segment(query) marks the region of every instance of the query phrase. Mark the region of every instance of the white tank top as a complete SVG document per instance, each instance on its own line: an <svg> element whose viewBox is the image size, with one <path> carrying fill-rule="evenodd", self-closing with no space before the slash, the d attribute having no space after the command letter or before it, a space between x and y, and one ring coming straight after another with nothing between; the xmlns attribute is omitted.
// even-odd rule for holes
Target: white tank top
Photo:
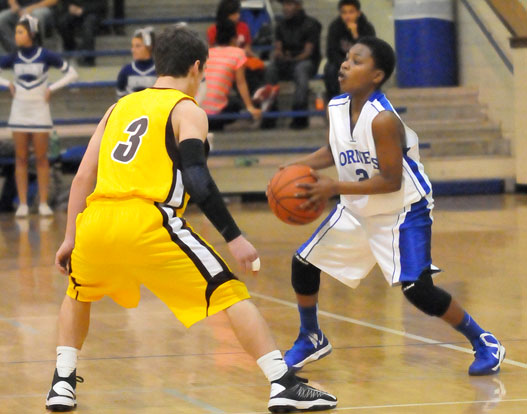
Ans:
<svg viewBox="0 0 527 414"><path fill-rule="evenodd" d="M372 123L374 119L380 112L388 110L399 116L385 96L381 91L376 91L370 97L362 109L352 134L350 129L351 121L350 109L351 99L348 94L337 96L330 101L328 107L330 124L329 137L330 146L340 181L359 181L370 178L380 173L375 144L372 131ZM369 216L396 212L426 197L432 201L432 188L429 180L420 161L418 137L416 133L403 123L406 135L406 147L403 151L403 168L402 185L400 190L392 193L369 195L341 195L341 203L348 208L355 214L361 216Z"/></svg>

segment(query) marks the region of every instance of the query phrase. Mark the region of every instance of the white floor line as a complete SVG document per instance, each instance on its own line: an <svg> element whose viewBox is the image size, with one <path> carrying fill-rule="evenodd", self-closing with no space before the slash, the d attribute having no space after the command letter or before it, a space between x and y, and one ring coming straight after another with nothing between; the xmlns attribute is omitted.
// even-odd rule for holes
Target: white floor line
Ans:
<svg viewBox="0 0 527 414"><path fill-rule="evenodd" d="M319 309L318 314L338 320L366 327L404 337L425 343L435 345L465 353L473 354L472 349L462 347L455 345L442 343L432 339L408 333L404 331L397 330L370 323L344 316L329 312L323 311ZM297 309L297 304L292 302L272 297L267 295L251 292L253 297L284 305L285 306ZM506 358L503 362L515 366L527 369L527 364Z"/></svg>
<svg viewBox="0 0 527 414"><path fill-rule="evenodd" d="M406 408L415 407L436 406L459 405L486 404L491 403L500 404L504 402L527 402L527 398L520 398L518 399L502 399L498 401L497 399L489 400L463 401L441 402L419 403L397 404L386 405L368 406L337 407L335 410L339 411L350 410L374 409L391 408Z"/></svg>
<svg viewBox="0 0 527 414"><path fill-rule="evenodd" d="M486 400L475 400L443 402L416 403L400 404L377 405L373 406L360 406L338 407L329 411L350 411L355 410L378 409L403 408L420 407L437 406L460 405L486 404L490 403L499 404L509 402L527 402L527 398L519 398L517 399L504 399L497 401L496 399ZM263 414L267 411L255 411L253 412L241 412L235 414Z"/></svg>

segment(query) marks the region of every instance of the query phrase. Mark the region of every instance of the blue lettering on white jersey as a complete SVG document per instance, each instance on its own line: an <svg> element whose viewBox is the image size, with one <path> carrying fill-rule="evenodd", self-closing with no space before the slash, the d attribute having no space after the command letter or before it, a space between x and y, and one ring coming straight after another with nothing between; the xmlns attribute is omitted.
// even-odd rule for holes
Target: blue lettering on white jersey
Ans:
<svg viewBox="0 0 527 414"><path fill-rule="evenodd" d="M372 122L381 111L390 111L399 116L385 95L379 91L375 91L364 105L355 125L351 132L351 97L347 94L340 95L332 99L328 106L330 125L329 141L340 181L361 181L380 174L379 164L372 129ZM385 214L397 211L416 202L425 196L431 200L431 185L425 173L419 157L418 138L415 132L403 123L406 135L406 147L403 151L403 173L401 189L396 192L385 194L363 195L341 195L341 202L355 214L362 216L369 216L379 214Z"/></svg>

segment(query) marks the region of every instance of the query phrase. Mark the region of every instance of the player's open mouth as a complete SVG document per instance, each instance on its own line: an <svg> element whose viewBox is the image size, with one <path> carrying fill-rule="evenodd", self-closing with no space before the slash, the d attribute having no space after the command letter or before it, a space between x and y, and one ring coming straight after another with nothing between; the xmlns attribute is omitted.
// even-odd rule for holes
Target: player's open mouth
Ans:
<svg viewBox="0 0 527 414"><path fill-rule="evenodd" d="M338 81L341 82L345 79L345 77L343 73L339 71L338 76Z"/></svg>

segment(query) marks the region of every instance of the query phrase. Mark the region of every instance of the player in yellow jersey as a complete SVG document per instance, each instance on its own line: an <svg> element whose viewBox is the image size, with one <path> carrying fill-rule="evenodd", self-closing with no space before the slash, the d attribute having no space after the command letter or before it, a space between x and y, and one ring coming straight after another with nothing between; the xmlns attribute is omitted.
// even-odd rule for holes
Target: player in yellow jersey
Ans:
<svg viewBox="0 0 527 414"><path fill-rule="evenodd" d="M92 137L71 188L65 239L56 255L56 264L60 271L69 275L69 286L60 311L56 370L45 406L52 411L69 411L76 407L76 369L77 355L88 333L91 303L107 295L123 307L135 307L139 301L141 284L146 286L168 306L179 320L187 327L210 315L224 310L241 345L254 358L271 383L271 394L268 407L271 412L297 410L333 408L337 402L334 396L308 386L288 370L263 318L250 300L245 285L236 278L226 263L212 247L192 229L182 216L190 196L226 240L231 253L244 274L252 269L257 273L259 261L257 251L243 236L227 209L206 165L208 120L205 113L192 98L198 90L208 53L205 44L188 28L175 26L166 29L158 38L154 54L155 64L159 76L153 88L128 95L109 108Z"/></svg>

